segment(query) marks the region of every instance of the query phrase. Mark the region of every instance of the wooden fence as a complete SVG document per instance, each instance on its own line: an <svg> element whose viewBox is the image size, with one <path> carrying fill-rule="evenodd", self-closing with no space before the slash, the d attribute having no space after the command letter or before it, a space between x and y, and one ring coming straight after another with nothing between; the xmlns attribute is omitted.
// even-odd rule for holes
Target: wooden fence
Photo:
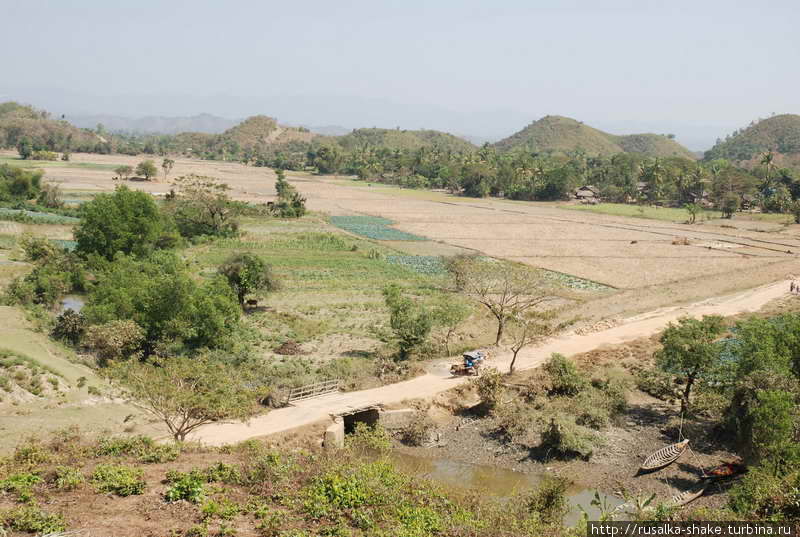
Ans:
<svg viewBox="0 0 800 537"><path fill-rule="evenodd" d="M286 402L287 405L295 401L303 400L328 394L336 392L339 390L341 383L341 379L331 379L291 389L288 394Z"/></svg>

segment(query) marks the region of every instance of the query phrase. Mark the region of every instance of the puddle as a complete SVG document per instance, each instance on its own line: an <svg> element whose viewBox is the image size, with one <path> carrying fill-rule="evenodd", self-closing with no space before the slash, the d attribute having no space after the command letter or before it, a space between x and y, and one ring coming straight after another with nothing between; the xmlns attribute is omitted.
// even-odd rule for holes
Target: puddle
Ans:
<svg viewBox="0 0 800 537"><path fill-rule="evenodd" d="M406 473L424 478L451 488L470 489L477 490L486 495L501 499L508 498L516 494L536 487L541 481L543 476L539 474L529 474L487 465L476 465L449 459L439 459L422 457L401 453L393 452L390 457L399 469ZM601 513L598 508L590 505L596 490L573 486L566 491L570 510L564 519L565 524L572 526L576 525L582 516L581 508L587 512L590 520L597 520ZM611 495L600 493L600 499L610 508L614 508L624 503L624 499Z"/></svg>
<svg viewBox="0 0 800 537"><path fill-rule="evenodd" d="M71 309L77 313L79 313L85 304L85 300L84 297L77 295L66 295L61 301L61 312Z"/></svg>

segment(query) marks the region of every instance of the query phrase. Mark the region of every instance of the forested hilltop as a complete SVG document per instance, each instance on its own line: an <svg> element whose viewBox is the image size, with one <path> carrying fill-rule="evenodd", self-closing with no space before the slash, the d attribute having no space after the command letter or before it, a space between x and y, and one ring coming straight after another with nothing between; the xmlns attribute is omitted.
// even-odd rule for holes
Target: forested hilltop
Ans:
<svg viewBox="0 0 800 537"><path fill-rule="evenodd" d="M800 115L782 115L761 121L717 144L701 162L668 135L648 134L614 136L565 117L546 116L501 142L479 148L454 135L433 130L357 129L343 136L321 136L301 127L288 127L267 116L254 116L220 134L190 133L163 136L112 134L102 129L76 129L64 121L52 120L46 113L14 103L0 104L0 146L17 148L23 158L40 159L68 158L69 151L156 155L180 155L211 160L238 161L249 165L327 174L355 175L360 179L406 187L444 189L470 197L498 196L518 200L556 201L572 199L577 188L590 187L592 202L639 203L692 208L692 214L702 208L716 208L729 217L741 208L800 215Z"/></svg>
<svg viewBox="0 0 800 537"><path fill-rule="evenodd" d="M734 161L748 161L758 157L765 152L772 152L779 155L791 158L795 163L800 162L800 115L788 114L782 114L758 121L754 121L747 127L734 132L723 140L719 140L705 155L706 159L724 158Z"/></svg>
<svg viewBox="0 0 800 537"><path fill-rule="evenodd" d="M532 123L517 133L494 144L498 151L508 151L518 149L541 153L566 153L581 151L593 156L608 156L623 152L630 153L639 153L654 157L680 156L687 158L694 158L692 153L674 140L672 135L662 135L649 133L618 136L590 127L574 119L560 116L546 116Z"/></svg>

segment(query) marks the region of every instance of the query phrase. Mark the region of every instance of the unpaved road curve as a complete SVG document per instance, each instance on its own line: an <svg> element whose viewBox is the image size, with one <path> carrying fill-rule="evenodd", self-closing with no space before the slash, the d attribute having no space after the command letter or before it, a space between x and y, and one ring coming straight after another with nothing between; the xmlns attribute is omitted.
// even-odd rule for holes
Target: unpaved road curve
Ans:
<svg viewBox="0 0 800 537"><path fill-rule="evenodd" d="M316 422L341 412L371 404L393 404L407 399L431 397L468 380L450 377L448 363L440 362L432 366L427 374L407 381L368 390L335 394L299 402L292 406L276 410L246 422L210 424L199 429L189 438L209 445L223 445L289 430ZM711 299L685 306L666 308L629 318L612 328L584 335L568 333L538 346L522 350L517 360L517 370L539 367L554 351L569 356L588 351L604 345L617 344L658 333L670 322L687 315L698 316L714 314L727 316L756 311L772 300L785 295L789 289L789 281L782 281L733 295ZM502 370L508 370L511 354L505 353L491 359L488 364Z"/></svg>

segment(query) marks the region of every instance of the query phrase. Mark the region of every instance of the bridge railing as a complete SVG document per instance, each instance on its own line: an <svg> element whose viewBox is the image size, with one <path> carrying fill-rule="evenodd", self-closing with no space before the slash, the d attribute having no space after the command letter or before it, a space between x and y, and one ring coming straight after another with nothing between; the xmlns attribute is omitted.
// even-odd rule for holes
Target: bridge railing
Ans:
<svg viewBox="0 0 800 537"><path fill-rule="evenodd" d="M341 379L329 379L331 380L322 381L291 389L288 393L286 401L287 405L295 401L303 400L337 392L341 385Z"/></svg>

